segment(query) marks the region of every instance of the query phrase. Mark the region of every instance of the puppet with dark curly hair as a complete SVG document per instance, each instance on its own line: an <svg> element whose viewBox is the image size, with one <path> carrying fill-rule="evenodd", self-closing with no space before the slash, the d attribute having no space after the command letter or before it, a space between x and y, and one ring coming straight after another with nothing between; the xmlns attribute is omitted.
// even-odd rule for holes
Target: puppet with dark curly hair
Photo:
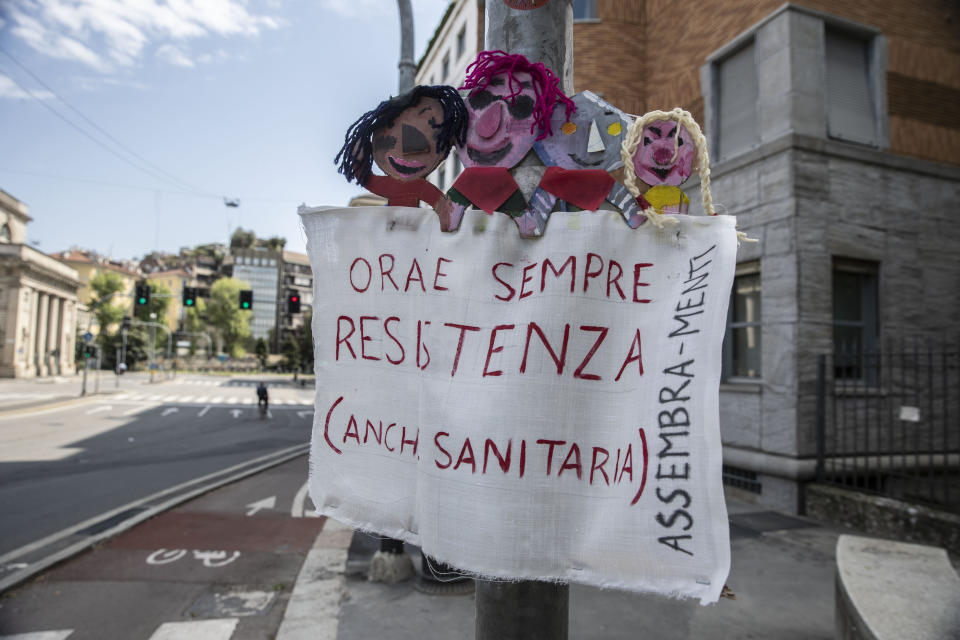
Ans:
<svg viewBox="0 0 960 640"><path fill-rule="evenodd" d="M335 159L339 171L349 181L353 181L374 193L387 198L387 205L418 207L421 200L427 203L438 213L443 231L455 229L459 225L451 222L452 203L440 190L425 179L445 158L454 144L464 144L467 131L467 110L458 92L451 86L418 86L401 95L384 101L353 123L346 134L344 144ZM371 173L374 162L386 175L382 176Z"/></svg>

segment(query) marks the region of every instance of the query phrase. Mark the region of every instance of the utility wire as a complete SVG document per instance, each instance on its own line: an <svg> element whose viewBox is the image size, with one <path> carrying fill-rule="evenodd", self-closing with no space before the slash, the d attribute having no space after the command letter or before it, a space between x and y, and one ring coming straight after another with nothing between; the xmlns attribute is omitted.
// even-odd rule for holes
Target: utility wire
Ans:
<svg viewBox="0 0 960 640"><path fill-rule="evenodd" d="M125 162L154 178L160 178L172 184L182 191L191 191L198 195L210 197L218 197L179 178L151 162L116 138L88 117L60 95L50 86L3 47L0 45L0 51L88 124L105 136L118 147L147 167L152 168L152 172L126 158L113 149L67 118L44 101L36 97L32 91L25 87L13 77L9 77L16 85L56 116L100 146Z"/></svg>
<svg viewBox="0 0 960 640"><path fill-rule="evenodd" d="M26 169L19 169L0 166L0 173L10 173L26 175L50 179L91 184L116 188L152 192L159 192L164 194L203 199L211 199L222 200L220 196L209 194L185 192L181 190L176 191L145 186L141 185L125 184L89 178L70 176ZM245 196L241 198L244 202L264 202L269 203L296 204L300 201L293 197L286 199L266 197L253 197Z"/></svg>

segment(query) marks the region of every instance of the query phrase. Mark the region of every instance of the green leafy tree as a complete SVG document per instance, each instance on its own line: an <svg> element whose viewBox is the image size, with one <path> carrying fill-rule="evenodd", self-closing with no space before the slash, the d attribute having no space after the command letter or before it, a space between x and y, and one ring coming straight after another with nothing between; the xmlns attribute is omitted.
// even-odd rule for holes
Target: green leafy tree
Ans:
<svg viewBox="0 0 960 640"><path fill-rule="evenodd" d="M254 247L257 241L255 233L251 230L247 231L240 227L238 227L231 236L230 243L230 249L248 249Z"/></svg>
<svg viewBox="0 0 960 640"><path fill-rule="evenodd" d="M260 244L270 250L278 253L282 251L286 242L286 238L274 236L260 241Z"/></svg>
<svg viewBox="0 0 960 640"><path fill-rule="evenodd" d="M171 290L159 283L151 281L147 283L151 292L149 305L140 306L135 308L135 318L144 322L155 322L166 326L166 313L170 303ZM155 332L155 347L158 357L166 352L167 341L167 332L158 328ZM149 336L149 327L145 327L146 335Z"/></svg>
<svg viewBox="0 0 960 640"><path fill-rule="evenodd" d="M222 278L213 284L209 302L206 306L208 322L218 333L223 343L224 351L233 357L238 357L243 354L242 346L244 341L250 334L250 324L252 311L239 309L239 291L250 288L247 283L230 278Z"/></svg>
<svg viewBox="0 0 960 640"><path fill-rule="evenodd" d="M189 355L195 355L198 347L205 348L213 345L208 345L208 340L197 334L206 333L207 325L205 320L206 314L206 302L202 299L198 298L194 306L186 308L184 322L184 328L189 334L190 345L189 350ZM208 357L213 355L212 352L207 352Z"/></svg>
<svg viewBox="0 0 960 640"><path fill-rule="evenodd" d="M298 373L301 364L300 345L293 335L288 334L282 346L281 351L284 357L286 367Z"/></svg>
<svg viewBox="0 0 960 640"><path fill-rule="evenodd" d="M255 353L260 365L261 369L265 368L268 352L266 341L261 337L256 340L255 347Z"/></svg>
<svg viewBox="0 0 960 640"><path fill-rule="evenodd" d="M308 309L304 314L304 327L298 332L299 344L299 349L303 364L311 370L314 362L314 349L312 331L312 312Z"/></svg>
<svg viewBox="0 0 960 640"><path fill-rule="evenodd" d="M92 279L90 284L93 294L89 302L101 336L105 336L109 333L112 326L120 322L124 314L124 308L118 295L124 288L124 281L117 273L105 271L98 274Z"/></svg>

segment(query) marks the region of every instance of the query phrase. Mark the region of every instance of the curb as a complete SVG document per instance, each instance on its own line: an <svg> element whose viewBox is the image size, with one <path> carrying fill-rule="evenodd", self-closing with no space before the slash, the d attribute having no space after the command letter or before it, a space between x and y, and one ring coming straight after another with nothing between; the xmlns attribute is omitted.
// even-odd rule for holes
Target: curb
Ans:
<svg viewBox="0 0 960 640"><path fill-rule="evenodd" d="M275 639L280 640L336 640L338 631L340 607L343 596L348 552L353 536L353 529L337 521L327 518L302 566Z"/></svg>
<svg viewBox="0 0 960 640"><path fill-rule="evenodd" d="M37 574L135 526L178 505L211 491L253 475L306 454L309 450L309 442L262 456L169 488L103 513L0 556L0 566L16 560L25 560L40 551L41 556L18 571L0 580L0 594ZM69 538L77 536L82 538L71 544ZM193 489L188 488L204 481L209 482ZM43 550L49 546L49 553Z"/></svg>

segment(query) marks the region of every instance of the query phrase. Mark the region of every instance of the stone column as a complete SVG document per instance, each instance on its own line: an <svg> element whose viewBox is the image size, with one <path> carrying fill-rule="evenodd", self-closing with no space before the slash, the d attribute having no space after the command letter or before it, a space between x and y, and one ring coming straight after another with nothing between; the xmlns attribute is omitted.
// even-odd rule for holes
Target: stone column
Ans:
<svg viewBox="0 0 960 640"><path fill-rule="evenodd" d="M41 292L37 294L39 295L36 334L36 349L34 353L36 366L36 375L39 377L47 374L47 370L45 357L46 351L49 315L49 295Z"/></svg>
<svg viewBox="0 0 960 640"><path fill-rule="evenodd" d="M60 371L59 362L59 353L55 356L49 355L49 352L59 349L61 338L62 310L63 299L58 296L52 296L49 307L49 320L47 346L48 351L47 362L51 375L59 375Z"/></svg>
<svg viewBox="0 0 960 640"><path fill-rule="evenodd" d="M35 366L36 362L35 359L38 319L38 298L39 294L35 290L29 289L29 319L25 326L27 334L24 341L24 376L29 377L36 374Z"/></svg>
<svg viewBox="0 0 960 640"><path fill-rule="evenodd" d="M74 354L68 338L71 334L75 333L72 320L72 306L71 302L65 299L61 299L59 339L57 348L59 349L60 355L58 359L58 369L62 372L72 373L73 369L72 364L74 358Z"/></svg>

